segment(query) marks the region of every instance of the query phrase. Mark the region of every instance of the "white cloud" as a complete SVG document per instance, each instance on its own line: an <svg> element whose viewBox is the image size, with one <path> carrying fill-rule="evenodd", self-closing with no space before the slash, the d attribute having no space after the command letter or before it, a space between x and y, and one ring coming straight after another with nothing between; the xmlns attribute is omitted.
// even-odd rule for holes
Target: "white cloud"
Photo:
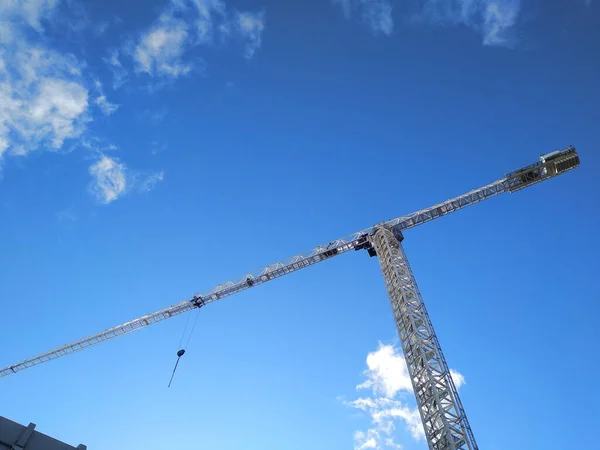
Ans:
<svg viewBox="0 0 600 450"><path fill-rule="evenodd" d="M149 192L155 188L156 184L164 179L164 171L149 174L144 176L140 175L136 176L136 182L137 188L139 192Z"/></svg>
<svg viewBox="0 0 600 450"><path fill-rule="evenodd" d="M379 348L376 352L369 353L366 360L368 369L364 373L367 378L365 382L357 386L357 389L372 389L375 394L382 394L388 398L392 398L401 390L408 391L412 391L412 387L410 378L404 358L398 354L393 346L380 344Z"/></svg>
<svg viewBox="0 0 600 450"><path fill-rule="evenodd" d="M200 43L208 43L213 41L214 37L214 29L221 30L219 27L215 27L215 21L224 21L226 14L226 7L225 2L218 0L192 0L193 5L197 12L198 17L195 21L195 26L198 38Z"/></svg>
<svg viewBox="0 0 600 450"><path fill-rule="evenodd" d="M9 144L8 140L5 138L0 136L0 161L2 158L4 153L8 150Z"/></svg>
<svg viewBox="0 0 600 450"><path fill-rule="evenodd" d="M465 377L460 373L452 369L450 369L450 374L453 381L455 385L456 389L461 389L459 388L466 384Z"/></svg>
<svg viewBox="0 0 600 450"><path fill-rule="evenodd" d="M119 147L113 144L108 142L104 139L92 135L84 136L78 140L77 145L87 150L94 155L101 155L107 152L114 152L120 149Z"/></svg>
<svg viewBox="0 0 600 450"><path fill-rule="evenodd" d="M0 154L7 152L20 155L39 148L61 148L65 140L75 138L81 135L88 120L88 91L82 78L80 64L72 55L64 55L28 41L16 28L10 36L6 36L0 51L0 130Z"/></svg>
<svg viewBox="0 0 600 450"><path fill-rule="evenodd" d="M354 434L355 450L375 449L378 445L377 438L380 436L375 435L374 430L370 430L366 433L361 431L356 431Z"/></svg>
<svg viewBox="0 0 600 450"><path fill-rule="evenodd" d="M437 24L465 25L479 32L483 36L483 45L498 46L511 46L514 41L514 29L517 23L520 10L520 0L422 0L422 10L418 18Z"/></svg>
<svg viewBox="0 0 600 450"><path fill-rule="evenodd" d="M210 17L213 13L217 13L221 15L225 15L226 6L224 1L220 0L191 0L192 4L196 9L201 17L204 18Z"/></svg>
<svg viewBox="0 0 600 450"><path fill-rule="evenodd" d="M386 35L391 35L393 30L392 6L389 0L360 0L363 11L363 17L370 27L372 31L376 33L380 32Z"/></svg>
<svg viewBox="0 0 600 450"><path fill-rule="evenodd" d="M103 113L104 114L108 116L112 114L118 110L119 106L119 105L111 103L107 100L105 95L99 95L95 100L96 105L98 106Z"/></svg>
<svg viewBox="0 0 600 450"><path fill-rule="evenodd" d="M194 69L202 68L202 61L200 57L192 55L192 51L201 45L211 45L218 41L222 43L234 37L244 42L244 56L251 59L262 45L262 34L265 27L265 12L237 11L233 13L228 12L224 0L171 0L150 28L142 33L133 46L127 45L123 46L123 52L132 58L135 71L164 79L175 79L188 74ZM116 89L126 78L126 72L119 58L119 52L115 51L106 61L114 72Z"/></svg>
<svg viewBox="0 0 600 450"><path fill-rule="evenodd" d="M377 450L402 449L401 445L395 442L396 423L404 423L413 438L418 441L424 439L424 432L418 408L409 406L407 399L412 397L412 387L405 360L396 347L380 343L377 350L369 353L366 360L367 368L364 373L366 380L357 386L357 390L371 390L371 396L358 398L354 400L344 402L347 406L364 412L369 416L371 424L366 431L359 430L354 433L354 450L373 449ZM457 371L451 370L451 375L457 388L465 384L465 377Z"/></svg>
<svg viewBox="0 0 600 450"><path fill-rule="evenodd" d="M116 158L112 158L102 155L100 159L88 169L93 179L90 187L92 192L100 202L107 204L117 199L126 192L127 186L126 168L124 164L119 163Z"/></svg>
<svg viewBox="0 0 600 450"><path fill-rule="evenodd" d="M150 173L137 172L129 170L125 164L115 157L110 157L100 153L99 159L89 168L89 172L92 178L90 185L90 190L95 197L103 204L108 204L131 192L147 193L154 189L157 184L164 179L164 172Z"/></svg>
<svg viewBox="0 0 600 450"><path fill-rule="evenodd" d="M99 80L95 80L94 83L96 90L98 94L94 102L102 112L104 115L109 116L113 114L113 113L117 111L120 105L114 104L108 101L103 91L101 82Z"/></svg>
<svg viewBox="0 0 600 450"><path fill-rule="evenodd" d="M192 65L184 63L182 57L185 50L186 42L188 35L187 26L184 21L166 19L161 21L141 37L139 42L134 51L133 55L136 71L148 73L149 75L163 76L177 78L190 72Z"/></svg>
<svg viewBox="0 0 600 450"><path fill-rule="evenodd" d="M117 150L116 146L105 143L103 139L91 135L85 128L92 119L88 103L95 104L104 114L109 115L117 111L118 105L111 103L103 92L101 82L82 73L86 65L70 54L64 54L48 48L42 24L54 27L59 24L54 20L49 20L60 0L0 0L0 160L8 155L24 155L33 150L54 150L79 148L98 157L88 170L92 178L90 188L92 193L103 203L108 204L122 196L131 189L141 192L149 192L164 176L163 172L143 174L129 171L116 157L107 157L104 152ZM109 63L116 70L123 70L117 51L110 56ZM72 220L74 216L64 211L57 214L59 221ZM71 145L65 145L66 140L76 140ZM90 88L94 94L90 100Z"/></svg>
<svg viewBox="0 0 600 450"><path fill-rule="evenodd" d="M0 18L17 19L22 20L36 31L41 32L42 28L41 24L42 20L48 19L53 13L60 0L0 0Z"/></svg>
<svg viewBox="0 0 600 450"><path fill-rule="evenodd" d="M517 24L520 10L520 0L414 0L419 12L412 18L415 23L428 22L434 24L465 25L479 32L482 36L484 45L495 46L511 46L515 40L515 28ZM359 14L363 22L375 33L382 33L389 36L393 33L394 23L392 16L392 5L391 0L331 0L334 4L339 5L345 17L350 18L355 10ZM592 0L584 0L588 3Z"/></svg>
<svg viewBox="0 0 600 450"><path fill-rule="evenodd" d="M244 55L246 58L251 59L254 55L257 49L261 48L262 38L262 33L265 27L265 21L264 12L255 13L247 12L240 12L237 14L236 21L237 29L243 39L247 40Z"/></svg>
<svg viewBox="0 0 600 450"><path fill-rule="evenodd" d="M81 72L83 66L73 55L60 53L48 48L40 35L43 31L41 23L50 21L60 0L0 0L0 87L0 158L8 153L15 155L23 155L37 149L60 149L66 140L79 137L85 130L86 124L90 119L88 113L88 90ZM32 27L37 33L30 33Z"/></svg>
<svg viewBox="0 0 600 450"><path fill-rule="evenodd" d="M396 429L396 423L400 421L404 422L408 430L413 438L418 441L424 439L424 432L419 413L417 409L409 407L404 401L400 400L383 397L370 397L366 398L360 397L359 399L344 403L349 407L363 411L369 416L371 423L370 428L365 431L358 431L354 433L355 446L355 450L363 448L373 448L379 450L402 447L395 440L394 433ZM368 442L371 447L364 447Z"/></svg>
<svg viewBox="0 0 600 450"><path fill-rule="evenodd" d="M48 77L43 77L38 84L38 95L31 105L29 118L35 125L36 129L27 129L24 133L32 133L39 141L45 137L49 138L54 148L60 148L65 139L79 136L83 130L82 124L75 121L86 111L88 104L88 92L82 85L76 82Z"/></svg>
<svg viewBox="0 0 600 450"><path fill-rule="evenodd" d="M119 50L113 50L107 58L104 58L104 62L108 64L111 71L113 75L113 82L112 86L115 90L119 88L126 82L128 78L126 69L123 66L120 60L120 54Z"/></svg>
<svg viewBox="0 0 600 450"><path fill-rule="evenodd" d="M13 40L14 36L14 26L10 22L2 20L2 16L0 14L0 44L4 45L5 44L9 43ZM3 68L3 63L0 59L0 68Z"/></svg>
<svg viewBox="0 0 600 450"><path fill-rule="evenodd" d="M332 0L333 4L338 4L341 8L344 15L348 20L351 16L353 10L358 10L362 19L374 33L382 33L388 36L392 34L394 26L392 15L392 5L390 0Z"/></svg>
<svg viewBox="0 0 600 450"><path fill-rule="evenodd" d="M483 14L483 41L484 45L510 45L512 41L512 34L513 28L516 23L519 12L519 0L513 1L487 1L485 7Z"/></svg>
<svg viewBox="0 0 600 450"><path fill-rule="evenodd" d="M384 443L388 448L401 450L403 449L402 445L398 444L395 443L393 438L384 438Z"/></svg>

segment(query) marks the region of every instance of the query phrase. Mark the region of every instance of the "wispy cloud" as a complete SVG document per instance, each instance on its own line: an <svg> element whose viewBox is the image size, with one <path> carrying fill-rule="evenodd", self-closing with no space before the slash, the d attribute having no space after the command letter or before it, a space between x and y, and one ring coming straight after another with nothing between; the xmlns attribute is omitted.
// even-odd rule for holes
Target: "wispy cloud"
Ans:
<svg viewBox="0 0 600 450"><path fill-rule="evenodd" d="M104 204L108 204L131 192L137 192L144 193L149 192L155 188L158 183L164 179L164 172L149 172L132 171L116 157L110 157L103 154L100 154L96 162L90 166L89 171L92 178L90 185L90 190L99 202Z"/></svg>
<svg viewBox="0 0 600 450"><path fill-rule="evenodd" d="M401 449L401 445L396 442L395 433L397 423L403 423L414 439L418 441L424 439L424 432L418 408L408 405L413 403L412 386L405 360L396 347L380 343L377 350L368 354L366 361L367 368L364 372L365 380L356 387L357 391L370 390L372 395L363 396L351 401L343 401L346 406L365 412L371 421L368 430L359 430L354 433L354 450L373 449L378 450ZM451 370L451 375L457 388L465 384L464 376L457 371Z"/></svg>
<svg viewBox="0 0 600 450"><path fill-rule="evenodd" d="M103 138L89 134L81 137L74 145L73 149L81 147L88 151L89 154L96 155L101 154L107 152L116 152L120 148L116 145Z"/></svg>
<svg viewBox="0 0 600 450"><path fill-rule="evenodd" d="M47 24L54 14L59 0L25 0L21 1L0 1L0 67L0 150L0 158L5 154L24 155L36 149L60 150L66 140L77 138L85 131L87 122L91 121L88 111L88 89L82 73L83 64L70 54L64 54L46 47L43 37L43 24Z"/></svg>
<svg viewBox="0 0 600 450"><path fill-rule="evenodd" d="M0 0L0 162L9 156L22 156L33 151L69 151L78 149L94 156L95 160L88 170L92 178L91 192L102 203L111 203L132 189L139 192L148 192L164 177L164 173L146 173L130 171L117 157L108 157L104 153L119 150L116 146L92 135L88 128L93 119L94 110L89 106L95 104L103 114L109 115L115 112L119 106L109 101L103 91L101 82L87 71L87 64L71 54L59 52L48 47L44 29L63 24L54 17L60 0ZM57 214L58 221L72 218L64 211ZM115 67L119 67L118 54L114 54L111 59Z"/></svg>
<svg viewBox="0 0 600 450"><path fill-rule="evenodd" d="M21 155L42 147L60 148L66 139L72 139L81 135L89 118L87 114L88 106L88 90L81 74L81 64L71 55L64 55L47 48L43 44L30 42L19 28L6 28L12 31L3 34L0 50L0 135L0 156L8 152ZM26 10L30 21L37 25L41 19L40 15ZM0 22L1 29L6 22Z"/></svg>
<svg viewBox="0 0 600 450"><path fill-rule="evenodd" d="M60 0L2 0L0 3L0 17L11 19L19 19L23 21L36 31L42 32L42 21L47 20L55 11L56 6L60 3Z"/></svg>
<svg viewBox="0 0 600 450"><path fill-rule="evenodd" d="M94 85L98 94L94 102L98 107L104 115L109 116L116 112L120 105L114 104L109 102L103 91L102 84L99 80L95 80Z"/></svg>
<svg viewBox="0 0 600 450"><path fill-rule="evenodd" d="M512 46L516 40L514 34L520 10L520 0L423 0L420 13L415 16L416 21L426 21L436 24L465 25L478 32L482 35L484 45L495 46Z"/></svg>
<svg viewBox="0 0 600 450"><path fill-rule="evenodd" d="M111 103L107 100L105 95L99 95L95 100L96 105L98 106L103 113L103 114L108 116L111 115L118 110L119 106L115 104Z"/></svg>
<svg viewBox="0 0 600 450"><path fill-rule="evenodd" d="M380 32L386 35L391 35L393 30L392 6L389 0L361 0L363 18L374 32Z"/></svg>
<svg viewBox="0 0 600 450"><path fill-rule="evenodd" d="M265 26L265 16L264 12L255 13L247 12L238 12L236 18L236 22L237 28L240 34L246 41L244 56L250 60L261 46L262 40L262 36Z"/></svg>
<svg viewBox="0 0 600 450"><path fill-rule="evenodd" d="M223 32L225 28L221 28L226 20L226 6L224 1L218 0L192 0L192 6L197 13L197 18L193 22L196 31L198 42L204 44L213 42L215 36L215 32ZM186 9L185 3L181 2L180 9Z"/></svg>
<svg viewBox="0 0 600 450"><path fill-rule="evenodd" d="M168 148L168 146L165 142L161 143L157 141L152 141L150 144L150 150L153 155L166 151Z"/></svg>
<svg viewBox="0 0 600 450"><path fill-rule="evenodd" d="M388 36L392 34L394 28L394 24L392 16L392 5L390 0L332 0L333 3L340 6L345 17L348 19L352 16L353 11L357 11L360 16L362 21L375 33L382 33Z"/></svg>
<svg viewBox="0 0 600 450"><path fill-rule="evenodd" d="M514 39L513 34L514 27L516 23L519 12L519 1L489 1L485 6L483 14L483 41L485 45L501 45L499 46L511 45Z"/></svg>
<svg viewBox="0 0 600 450"><path fill-rule="evenodd" d="M135 184L139 192L149 192L154 189L159 182L163 181L164 177L164 171L154 173L146 174L138 174L135 178Z"/></svg>
<svg viewBox="0 0 600 450"><path fill-rule="evenodd" d="M416 24L428 23L438 25L465 25L481 34L484 45L495 46L512 46L515 42L515 28L517 24L520 11L520 0L413 0L418 10L412 17L411 21ZM394 29L391 0L331 0L340 7L345 17L349 19L355 12L367 26L375 33L381 33L390 37Z"/></svg>
<svg viewBox="0 0 600 450"><path fill-rule="evenodd" d="M120 163L117 158L111 158L104 155L88 169L92 177L92 181L90 187L92 192L100 202L107 204L117 199L126 192L127 187L126 174L126 169L125 165Z"/></svg>
<svg viewBox="0 0 600 450"><path fill-rule="evenodd" d="M113 72L114 78L113 88L117 89L128 80L128 70L124 65L124 57L130 58L135 73L139 75L147 75L158 80L150 87L152 91L170 81L195 72L202 72L204 64L197 51L198 47L220 44L230 41L243 43L245 58L253 58L262 44L262 37L265 27L265 11L256 12L248 11L228 11L225 2L221 0L170 0L151 26L121 48L112 51L105 61Z"/></svg>
<svg viewBox="0 0 600 450"><path fill-rule="evenodd" d="M139 43L134 50L133 57L136 71L140 72L144 72L152 76L161 76L173 78L177 78L190 72L191 68L191 64L183 62L182 58L187 44L188 33L186 23L182 21L173 19L169 17L165 17L158 22L155 26L141 36Z"/></svg>
<svg viewBox="0 0 600 450"><path fill-rule="evenodd" d="M128 78L127 70L123 66L120 59L120 51L117 49L111 51L108 57L104 58L104 62L108 65L113 75L113 82L112 86L115 90L120 88L124 84L127 82Z"/></svg>

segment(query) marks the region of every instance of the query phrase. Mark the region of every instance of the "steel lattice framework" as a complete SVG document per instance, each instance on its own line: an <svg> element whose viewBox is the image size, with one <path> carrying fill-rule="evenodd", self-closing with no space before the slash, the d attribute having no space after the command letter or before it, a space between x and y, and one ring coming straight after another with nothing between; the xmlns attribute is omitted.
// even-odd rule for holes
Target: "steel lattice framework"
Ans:
<svg viewBox="0 0 600 450"><path fill-rule="evenodd" d="M449 214L505 192L514 192L569 171L579 166L579 157L574 146L542 156L536 163L510 173L502 179L457 197L410 214L386 221L279 262L219 285L176 304L28 359L0 369L0 378L43 363L192 310L315 264L352 250L367 250L371 256L378 256L394 312L396 323L409 369L416 397L429 445L431 450L478 450L475 441L440 347L400 242L397 237L401 237L403 231Z"/></svg>
<svg viewBox="0 0 600 450"><path fill-rule="evenodd" d="M386 286L399 336L428 444L431 450L477 450L478 448L436 335L402 245L403 235L396 227L390 230L387 226L378 227L370 239L376 251Z"/></svg>

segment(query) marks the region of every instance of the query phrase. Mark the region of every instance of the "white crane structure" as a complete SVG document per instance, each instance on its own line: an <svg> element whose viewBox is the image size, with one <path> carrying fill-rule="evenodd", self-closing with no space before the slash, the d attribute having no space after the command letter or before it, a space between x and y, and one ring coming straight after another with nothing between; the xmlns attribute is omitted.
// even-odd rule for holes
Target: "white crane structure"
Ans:
<svg viewBox="0 0 600 450"><path fill-rule="evenodd" d="M404 231L505 192L513 192L551 178L575 168L579 165L579 156L573 146L541 156L539 161L509 174L495 182L457 197L416 212L380 223L343 238L339 239L219 285L176 304L28 359L0 370L0 378L29 368L192 310L291 273L350 251L367 250L370 256L377 256L383 275L429 448L433 450L478 450L477 445L425 306L401 243Z"/></svg>

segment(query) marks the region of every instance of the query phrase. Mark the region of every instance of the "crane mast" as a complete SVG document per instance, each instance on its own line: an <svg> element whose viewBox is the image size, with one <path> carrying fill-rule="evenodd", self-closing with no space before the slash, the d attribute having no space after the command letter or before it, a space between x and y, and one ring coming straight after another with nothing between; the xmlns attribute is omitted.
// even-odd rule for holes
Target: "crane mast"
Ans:
<svg viewBox="0 0 600 450"><path fill-rule="evenodd" d="M401 243L404 238L402 232L396 227L380 226L370 238L377 255L386 286L403 352L413 388L427 441L431 450L478 450L477 445L444 356L405 253Z"/></svg>
<svg viewBox="0 0 600 450"><path fill-rule="evenodd" d="M413 213L386 221L281 261L222 284L168 307L1 369L0 378L43 363L192 310L350 251L367 250L370 256L377 256L380 264L412 383L428 444L431 450L477 450L478 448L437 338L401 243L404 238L402 232L505 192L515 192L578 167L580 158L573 146L544 155L535 163L508 174L500 180L446 201Z"/></svg>

